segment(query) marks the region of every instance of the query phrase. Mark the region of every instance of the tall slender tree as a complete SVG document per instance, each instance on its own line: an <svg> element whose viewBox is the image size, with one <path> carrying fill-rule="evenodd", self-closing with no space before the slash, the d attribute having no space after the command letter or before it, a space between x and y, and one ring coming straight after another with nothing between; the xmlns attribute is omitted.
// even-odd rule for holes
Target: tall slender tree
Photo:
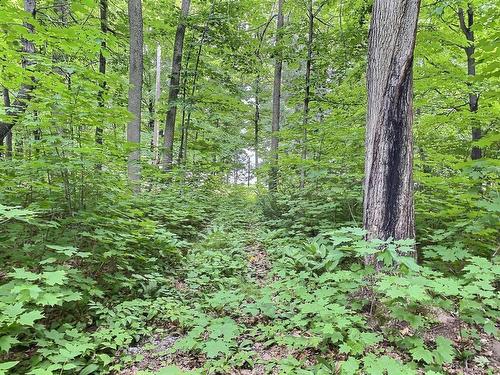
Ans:
<svg viewBox="0 0 500 375"><path fill-rule="evenodd" d="M99 72L104 76L106 73L106 67L107 61L104 52L106 48L106 43L105 36L108 31L108 0L99 0L100 16L100 29L104 36L103 41L102 39L100 48L99 57ZM98 104L100 108L104 108L104 92L106 89L106 82L103 76L103 80L101 84L101 89L98 93ZM96 127L95 138L97 144L103 144L103 130L100 126Z"/></svg>
<svg viewBox="0 0 500 375"><path fill-rule="evenodd" d="M190 100L193 100L196 91L197 85L197 81L199 74L199 66L201 57L201 53L208 34L210 22L214 12L215 6L215 1L212 1L212 5L203 30L198 47L197 54L194 67L193 78L190 95ZM187 155L189 135L190 125L192 113L190 106L188 109L187 119L182 134L183 139L181 142L182 147L180 152L181 160L187 160Z"/></svg>
<svg viewBox="0 0 500 375"><path fill-rule="evenodd" d="M3 140L10 132L26 109L28 102L31 97L31 93L33 89L33 78L30 76L30 82L22 85L13 103L7 109L8 114L11 115L11 121L8 123L0 123L0 140ZM25 39L21 39L22 46L22 50L24 54L22 61L22 67L26 69L34 64L30 56L35 53L35 46L32 40ZM36 12L36 0L24 0L24 10L31 15L32 18L35 18ZM34 26L29 22L22 23L29 33L34 33Z"/></svg>
<svg viewBox="0 0 500 375"><path fill-rule="evenodd" d="M177 101L179 90L182 60L182 56L186 26L186 20L189 13L190 0L182 0L180 20L177 27L174 44L169 92L168 103L168 109L165 123L164 146L163 169L166 171L170 170L172 166L173 156L173 148L176 116L177 110Z"/></svg>
<svg viewBox="0 0 500 375"><path fill-rule="evenodd" d="M141 0L128 0L129 29L130 35L129 68L128 110L133 116L127 127L127 141L134 144L134 148L130 153L128 159L128 176L133 185L134 192L138 192L140 188L139 184L141 171L140 160L140 141L141 119L142 86L143 82L143 31L142 8Z"/></svg>
<svg viewBox="0 0 500 375"><path fill-rule="evenodd" d="M315 15L313 11L313 0L308 0L307 12L308 18L308 28L307 51L305 79L305 90L303 106L303 117L302 140L302 151L301 153L302 161L305 162L307 158L307 130L309 119L309 110L311 81L312 59L312 53L314 33L314 19ZM306 173L305 168L303 164L301 171L300 187L304 189Z"/></svg>
<svg viewBox="0 0 500 375"><path fill-rule="evenodd" d="M159 104L161 93L161 46L158 42L156 52L156 69L155 90L154 113L153 136L153 160L154 164L159 164L159 154L158 150L159 140L159 118L158 114Z"/></svg>
<svg viewBox="0 0 500 375"><path fill-rule="evenodd" d="M278 148L279 142L278 133L280 129L281 99L281 89L282 67L282 55L278 52L275 58L273 94L272 114L271 145L271 164L269 180L269 189L272 193L277 190L278 182ZM278 47L281 39L281 30L283 27L284 22L283 11L283 0L278 0L278 7L277 24L275 40L276 47L277 45Z"/></svg>
<svg viewBox="0 0 500 375"><path fill-rule="evenodd" d="M412 101L412 71L413 57L420 0L398 0L392 1L374 0L373 11L369 35L367 80L368 98L368 112L367 116L364 189L364 226L369 240L375 238L385 240L389 238L400 239L414 238L415 234L412 174L413 170L412 127L413 118ZM375 258L370 257L366 262L373 263Z"/></svg>
<svg viewBox="0 0 500 375"><path fill-rule="evenodd" d="M476 76L476 61L474 56L475 50L475 40L473 28L474 20L474 10L471 4L469 2L467 9L467 21L466 21L463 7L458 9L458 16L461 30L466 38L468 45L464 48L467 59L467 72L469 76ZM469 94L469 110L473 113L477 112L478 108L478 95L471 90ZM474 125L472 128L472 141L474 142L482 138L482 132L480 126ZM474 145L471 150L471 158L475 160L482 158L482 149Z"/></svg>

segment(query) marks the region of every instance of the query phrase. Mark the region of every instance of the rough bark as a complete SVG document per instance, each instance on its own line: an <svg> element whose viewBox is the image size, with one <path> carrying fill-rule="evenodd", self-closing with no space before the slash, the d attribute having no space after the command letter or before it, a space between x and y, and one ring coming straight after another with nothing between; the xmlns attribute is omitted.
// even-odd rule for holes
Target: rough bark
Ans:
<svg viewBox="0 0 500 375"><path fill-rule="evenodd" d="M368 105L366 142L364 193L364 225L368 239L406 239L415 238L413 192L413 151L412 128L413 117L412 102L412 65L419 7L419 0L401 0L395 1L375 0L369 36L368 68L367 73ZM373 257L366 262L375 262Z"/></svg>
<svg viewBox="0 0 500 375"><path fill-rule="evenodd" d="M133 184L133 190L137 193L141 185L139 184L141 171L140 160L140 136L141 114L142 89L143 79L143 32L142 9L141 0L128 0L128 7L130 40L129 71L128 111L133 115L133 119L129 123L127 127L127 142L134 144L134 148L130 153L128 159L128 175L129 179Z"/></svg>
<svg viewBox="0 0 500 375"><path fill-rule="evenodd" d="M472 5L468 3L467 14L467 23L465 20L464 10L459 7L458 14L460 27L467 40L470 43L464 48L467 58L467 70L469 76L476 76L476 64L474 56L475 48L475 43L474 33L472 29L474 22L474 11ZM478 95L471 91L469 94L469 111L475 113L478 109ZM479 140L482 136L482 132L480 126L473 126L472 131L472 142ZM471 150L471 159L476 160L482 158L482 151L478 146L473 146Z"/></svg>
<svg viewBox="0 0 500 375"><path fill-rule="evenodd" d="M108 33L108 5L107 0L100 0L100 25L101 31L104 36ZM104 76L106 73L106 66L107 62L103 52L106 48L106 42L105 36L101 42L99 57L99 73ZM98 94L98 105L100 108L104 108L104 93L106 89L106 82L103 78L101 85L101 89ZM95 140L97 144L103 144L103 129L100 127L96 127L95 136Z"/></svg>
<svg viewBox="0 0 500 375"><path fill-rule="evenodd" d="M159 154L158 150L159 140L159 126L160 128L159 120L158 111L161 92L161 47L158 42L156 52L156 70L155 91L154 112L153 137L153 160L154 164L159 164Z"/></svg>
<svg viewBox="0 0 500 375"><path fill-rule="evenodd" d="M7 112L11 117L11 121L8 123L0 123L0 140L3 141L10 132L26 109L28 102L31 98L30 95L33 89L33 83L23 84L20 89L14 102L7 108ZM33 42L29 40L23 39L21 40L23 53L22 66L25 70L34 64L28 56L35 53L35 46ZM34 18L36 14L36 0L24 0L24 10ZM28 22L24 22L24 26L30 33L34 33L34 26Z"/></svg>
<svg viewBox="0 0 500 375"><path fill-rule="evenodd" d="M182 60L182 56L186 26L186 21L189 11L190 0L182 0L180 21L177 27L174 44L169 92L168 103L168 110L165 123L164 146L163 169L166 171L170 170L172 166L174 137L177 108L176 102L178 97Z"/></svg>
<svg viewBox="0 0 500 375"><path fill-rule="evenodd" d="M313 0L308 0L308 29L307 52L305 79L305 89L303 109L302 145L301 157L304 163L307 159L307 130L309 118L310 89L311 83L312 57L312 49L314 34L314 23ZM306 175L305 167L304 164L301 168L300 188L304 188Z"/></svg>
<svg viewBox="0 0 500 375"><path fill-rule="evenodd" d="M279 142L278 133L280 128L281 94L282 62L282 57L278 54L275 59L273 93L272 117L271 132L272 130L271 139L271 164L269 180L269 190L272 192L276 191L278 186L278 148ZM283 0L278 0L278 7L277 24L275 42L278 47L281 39L280 33L284 23L282 6L283 8Z"/></svg>

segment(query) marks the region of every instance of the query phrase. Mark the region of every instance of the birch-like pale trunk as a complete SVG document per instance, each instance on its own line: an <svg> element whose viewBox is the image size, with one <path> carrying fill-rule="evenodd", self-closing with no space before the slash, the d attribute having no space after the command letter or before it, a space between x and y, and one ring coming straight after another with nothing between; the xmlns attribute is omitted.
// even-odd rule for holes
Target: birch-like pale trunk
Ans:
<svg viewBox="0 0 500 375"><path fill-rule="evenodd" d="M128 159L128 177L132 184L134 192L139 192L140 188L140 178L141 174L140 155L141 109L143 76L143 31L142 8L141 0L128 0L128 6L130 41L129 68L128 110L133 116L127 127L127 142L132 143L135 147L130 153Z"/></svg>
<svg viewBox="0 0 500 375"><path fill-rule="evenodd" d="M412 65L420 0L375 0L369 36L367 82L368 96L364 190L364 225L368 239L410 239L415 237L413 190L413 147L412 126L413 120L412 97ZM366 262L375 263L374 258L370 257Z"/></svg>
<svg viewBox="0 0 500 375"><path fill-rule="evenodd" d="M158 42L156 52L156 70L155 93L154 111L155 117L154 116L153 135L153 160L154 164L159 164L159 152L158 148L159 144L159 128L160 128L158 112L160 98L161 92L161 47Z"/></svg>

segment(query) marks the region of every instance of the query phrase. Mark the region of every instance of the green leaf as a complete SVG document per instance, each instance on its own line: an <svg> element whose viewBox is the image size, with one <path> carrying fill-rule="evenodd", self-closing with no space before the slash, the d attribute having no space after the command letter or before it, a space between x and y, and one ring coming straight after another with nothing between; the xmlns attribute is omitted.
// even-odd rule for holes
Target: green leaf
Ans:
<svg viewBox="0 0 500 375"><path fill-rule="evenodd" d="M428 364L434 363L433 362L433 357L432 352L426 349L422 346L420 346L410 350L412 357L415 361L422 361Z"/></svg>
<svg viewBox="0 0 500 375"><path fill-rule="evenodd" d="M40 312L42 311L35 310L21 315L18 320L20 324L24 325L33 326L35 321L43 318L45 316Z"/></svg>
<svg viewBox="0 0 500 375"><path fill-rule="evenodd" d="M3 308L3 314L7 315L9 317L14 318L24 312L25 310L22 303L17 303L13 305L5 305Z"/></svg>
<svg viewBox="0 0 500 375"><path fill-rule="evenodd" d="M19 343L19 341L14 337L6 335L0 337L0 350L5 351L3 352L8 352L12 346L13 345Z"/></svg>
<svg viewBox="0 0 500 375"><path fill-rule="evenodd" d="M59 285L63 285L65 280L66 280L66 271L62 270L57 270L59 271L44 272L42 275L45 279L46 284L51 285L49 286Z"/></svg>
<svg viewBox="0 0 500 375"><path fill-rule="evenodd" d="M80 375L88 375L99 369L99 366L95 364L90 364L81 370Z"/></svg>
<svg viewBox="0 0 500 375"><path fill-rule="evenodd" d="M156 372L156 375L182 375L186 373L180 369L176 366L169 366L162 368Z"/></svg>
<svg viewBox="0 0 500 375"><path fill-rule="evenodd" d="M219 353L225 354L229 354L230 350L230 349L229 345L225 342L220 340L211 340L206 342L205 346L204 351L207 355L208 358L215 358L217 357Z"/></svg>
<svg viewBox="0 0 500 375"><path fill-rule="evenodd" d="M24 268L14 268L14 272L9 273L8 275L16 279L20 279L30 281L38 280L40 276L38 274L28 271Z"/></svg>
<svg viewBox="0 0 500 375"><path fill-rule="evenodd" d="M19 363L19 361L8 361L10 362L6 362L0 363L0 375L5 374L7 374L7 370L11 369L13 367Z"/></svg>
<svg viewBox="0 0 500 375"><path fill-rule="evenodd" d="M356 374L359 368L360 362L360 361L352 357L349 357L346 361L342 362L341 367L341 374L344 375L352 375Z"/></svg>
<svg viewBox="0 0 500 375"><path fill-rule="evenodd" d="M435 341L437 346L436 351L435 349L433 353L435 359L438 364L448 363L452 362L455 356L455 351L452 344L451 340L441 336L438 336Z"/></svg>

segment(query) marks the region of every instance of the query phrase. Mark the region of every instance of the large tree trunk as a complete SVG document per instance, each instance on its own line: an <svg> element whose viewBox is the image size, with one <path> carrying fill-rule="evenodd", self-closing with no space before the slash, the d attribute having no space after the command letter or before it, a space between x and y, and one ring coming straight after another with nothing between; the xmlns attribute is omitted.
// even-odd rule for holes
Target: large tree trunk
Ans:
<svg viewBox="0 0 500 375"><path fill-rule="evenodd" d="M108 30L108 5L107 0L100 0L100 22L101 32L105 35ZM100 48L99 59L99 73L104 76L106 72L106 64L107 62L103 52L106 48L106 42L105 38L102 39ZM103 78L101 85L101 89L98 94L98 104L100 108L104 108L104 92L106 88L106 82ZM103 129L100 127L96 127L95 136L95 140L97 144L103 144Z"/></svg>
<svg viewBox="0 0 500 375"><path fill-rule="evenodd" d="M0 123L0 140L3 140L10 132L26 109L27 103L30 99L30 95L33 89L33 83L23 84L20 89L14 102L9 108L6 108L8 114L12 116L10 123ZM28 67L34 63L29 59L29 55L35 53L35 47L33 42L22 38L22 50L25 54L22 60L22 67L26 69ZM36 0L24 0L24 10L34 18L36 13ZM34 33L34 28L32 24L25 22L24 25L30 33Z"/></svg>
<svg viewBox="0 0 500 375"><path fill-rule="evenodd" d="M467 15L467 23L466 23L463 9L459 7L458 13L459 21L461 29L470 45L464 48L467 58L468 76L475 76L476 72L476 65L474 56L475 48L474 41L475 43L474 33L472 29L474 21L474 11L471 4L468 4ZM471 91L469 94L469 110L474 113L478 111L478 96ZM481 128L478 126L473 126L472 131L472 140L473 142L481 139L482 135ZM472 160L476 160L482 158L482 150L476 146L472 146L471 155Z"/></svg>
<svg viewBox="0 0 500 375"><path fill-rule="evenodd" d="M307 53L305 77L305 91L303 109L303 117L302 140L302 151L301 156L304 163L307 159L307 130L309 118L310 89L311 83L312 57L312 47L314 35L314 23L313 0L308 0L308 30ZM306 171L305 170L305 164L301 168L300 188L304 188L305 184Z"/></svg>
<svg viewBox="0 0 500 375"><path fill-rule="evenodd" d="M374 5L369 37L367 81L368 97L368 113L367 117L364 192L364 225L368 239L406 239L415 237L412 174L413 165L412 124L413 120L412 99L412 64L419 8L419 0L375 0ZM375 259L371 258L366 261L372 264Z"/></svg>
<svg viewBox="0 0 500 375"><path fill-rule="evenodd" d="M273 95L272 121L271 148L271 164L269 180L269 189L272 193L277 190L278 182L278 146L279 142L278 133L280 128L281 94L282 62L282 57L278 53L275 59ZM283 0L278 0L278 8L277 25L275 42L278 47L281 39L280 33L284 23L282 6L283 8Z"/></svg>
<svg viewBox="0 0 500 375"><path fill-rule="evenodd" d="M136 193L141 188L139 183L141 170L140 161L140 136L141 114L142 89L143 79L143 32L142 9L141 0L129 0L128 5L130 40L129 81L128 104L128 111L133 115L133 119L129 123L127 129L127 141L134 144L135 149L130 152L128 159L128 175L129 179L133 184L133 188Z"/></svg>
<svg viewBox="0 0 500 375"><path fill-rule="evenodd" d="M164 147L163 169L166 171L170 170L172 166L174 136L177 107L177 103L176 102L178 97L182 60L182 56L185 32L186 28L186 21L189 11L190 0L182 0L181 11L181 17L176 32L174 44L171 75L168 102L168 110L165 124Z"/></svg>
<svg viewBox="0 0 500 375"><path fill-rule="evenodd" d="M159 118L158 114L159 104L161 92L161 47L158 42L156 53L156 73L155 90L154 113L153 136L153 160L154 164L159 164L159 154L158 150L159 142Z"/></svg>

